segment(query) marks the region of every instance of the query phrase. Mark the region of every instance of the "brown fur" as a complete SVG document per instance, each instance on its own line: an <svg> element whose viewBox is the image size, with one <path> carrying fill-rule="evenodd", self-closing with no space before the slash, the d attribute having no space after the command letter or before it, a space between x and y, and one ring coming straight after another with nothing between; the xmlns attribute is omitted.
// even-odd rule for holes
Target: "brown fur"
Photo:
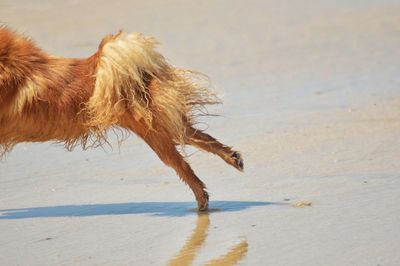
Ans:
<svg viewBox="0 0 400 266"><path fill-rule="evenodd" d="M104 38L95 54L86 59L68 59L48 55L36 46L32 41L5 28L0 26L0 156L10 151L15 144L22 142L32 142L55 141L63 142L69 150L80 144L83 148L100 145L107 141L106 132L113 128L122 128L132 131L146 141L164 163L173 168L184 182L189 185L195 195L200 211L208 208L208 196L205 186L175 147L187 144L214 153L239 170L243 170L243 161L239 153L220 143L212 137L193 127L196 115L205 105L218 103L216 96L206 87L199 85L202 76L190 71L178 69L168 64L162 55L155 50L156 41L141 34L126 34L122 32Z"/></svg>

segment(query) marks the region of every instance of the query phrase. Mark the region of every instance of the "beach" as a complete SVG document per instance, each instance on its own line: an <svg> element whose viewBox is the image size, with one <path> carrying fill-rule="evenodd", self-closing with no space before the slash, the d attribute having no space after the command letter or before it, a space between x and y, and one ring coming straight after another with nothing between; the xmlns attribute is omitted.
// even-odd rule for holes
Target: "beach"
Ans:
<svg viewBox="0 0 400 266"><path fill-rule="evenodd" d="M259 1L160 1L32 1L0 1L0 23L28 36L47 52L63 57L87 57L94 53L103 37L121 30L155 36L160 42L159 49L172 65L199 71L208 75L223 104L209 107L209 112L217 115L202 118L199 127L242 153L244 158L244 173L238 172L213 155L187 147L187 159L210 193L210 211L199 215L193 194L141 139L132 134L121 144L110 134L111 147L67 152L60 143L20 143L0 161L0 265L344 265L400 265L400 99L400 1Z"/></svg>

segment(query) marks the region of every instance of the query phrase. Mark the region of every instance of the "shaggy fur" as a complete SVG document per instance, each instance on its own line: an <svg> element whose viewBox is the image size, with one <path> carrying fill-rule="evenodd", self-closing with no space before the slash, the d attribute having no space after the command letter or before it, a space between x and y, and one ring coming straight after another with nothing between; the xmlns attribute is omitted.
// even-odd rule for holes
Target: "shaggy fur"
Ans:
<svg viewBox="0 0 400 266"><path fill-rule="evenodd" d="M66 148L70 149L80 144L84 149L90 146L97 146L107 142L107 131L114 128L123 128L133 132L145 140L165 164L174 168L182 180L190 186L194 193L200 210L208 209L208 196L205 186L176 149L177 145L189 144L216 154L239 170L243 170L243 161L239 153L220 143L215 139L193 127L196 115L208 104L218 103L218 99L207 87L201 86L202 76L194 72L176 68L167 63L163 56L155 48L157 43L155 39L139 34L126 34L122 32L115 35L106 36L102 41L97 52L89 58L81 59L69 59L48 55L27 38L2 27L0 31L0 156L10 151L15 144L22 142L56 141L65 143Z"/></svg>

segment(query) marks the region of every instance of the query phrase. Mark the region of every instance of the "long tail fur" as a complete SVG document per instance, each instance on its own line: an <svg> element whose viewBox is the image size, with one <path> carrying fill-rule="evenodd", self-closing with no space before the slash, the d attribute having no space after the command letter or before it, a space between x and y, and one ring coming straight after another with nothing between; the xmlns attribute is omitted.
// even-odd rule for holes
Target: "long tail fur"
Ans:
<svg viewBox="0 0 400 266"><path fill-rule="evenodd" d="M167 63L165 59L155 48L157 41L153 38L147 37L142 34L126 34L122 32L114 36L109 36L102 40L96 74L96 79L93 94L87 104L87 108L89 115L88 125L97 131L101 132L118 123L120 116L128 110L138 118L143 118L151 129L154 115L159 115L157 119L163 121L163 125L168 125L168 132L172 133L176 141L183 144L187 122L193 125L196 114L203 109L205 105L219 103L218 98L206 86L202 86L205 78L202 74L175 68ZM150 80L156 89L150 93L149 86Z"/></svg>

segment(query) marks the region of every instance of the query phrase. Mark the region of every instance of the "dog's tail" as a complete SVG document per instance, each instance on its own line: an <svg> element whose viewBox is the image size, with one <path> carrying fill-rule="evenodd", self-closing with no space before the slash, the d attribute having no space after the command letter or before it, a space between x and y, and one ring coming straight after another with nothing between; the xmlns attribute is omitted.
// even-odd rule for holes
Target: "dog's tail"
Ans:
<svg viewBox="0 0 400 266"><path fill-rule="evenodd" d="M183 143L186 123L194 123L194 118L199 111L204 110L204 105L219 103L218 97L201 83L204 79L203 75L190 71L178 69L167 63L165 59L155 48L157 41L153 38L147 37L141 34L126 34L121 32L117 35L105 37L99 46L95 85L92 97L87 104L87 108L89 115L89 126L99 133L103 132L119 122L122 116L128 111L136 117L142 118L151 129L153 118L159 120L179 143ZM149 87L155 88L150 91Z"/></svg>

